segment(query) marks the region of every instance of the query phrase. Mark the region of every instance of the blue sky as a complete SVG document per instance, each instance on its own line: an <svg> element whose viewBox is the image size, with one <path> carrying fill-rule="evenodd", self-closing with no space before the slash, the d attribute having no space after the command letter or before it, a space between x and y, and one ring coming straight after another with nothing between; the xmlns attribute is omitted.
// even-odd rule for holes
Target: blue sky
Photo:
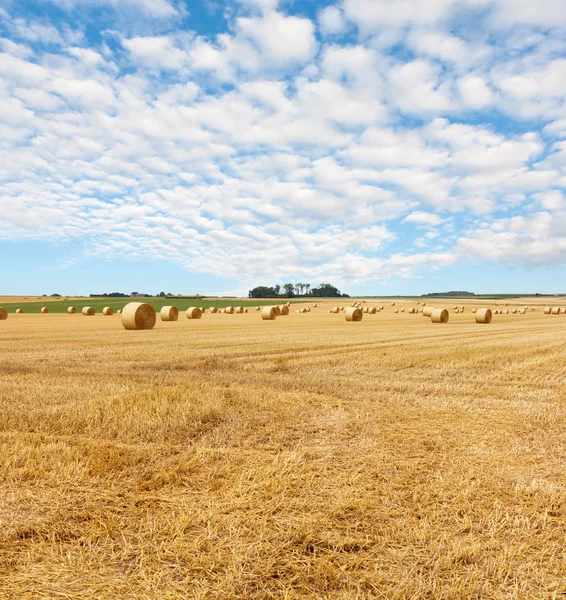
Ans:
<svg viewBox="0 0 566 600"><path fill-rule="evenodd" d="M454 289L482 292L566 292L566 0L325 0L305 2L295 0L0 0L0 255L2 259L1 294L128 292L134 291L215 294L243 293L257 285L296 282L330 282L352 294L417 294Z"/></svg>

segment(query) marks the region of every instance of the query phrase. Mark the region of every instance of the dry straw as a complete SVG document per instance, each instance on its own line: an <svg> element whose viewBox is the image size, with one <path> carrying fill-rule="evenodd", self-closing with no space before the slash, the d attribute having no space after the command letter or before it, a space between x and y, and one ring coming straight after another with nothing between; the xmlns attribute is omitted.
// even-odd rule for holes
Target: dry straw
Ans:
<svg viewBox="0 0 566 600"><path fill-rule="evenodd" d="M372 307L368 309L369 314L377 314L377 312L378 312L376 307Z"/></svg>
<svg viewBox="0 0 566 600"><path fill-rule="evenodd" d="M76 312L76 308L77 307L72 306L68 307L67 312L69 314L75 314Z"/></svg>
<svg viewBox="0 0 566 600"><path fill-rule="evenodd" d="M398 314L400 312L398 311L400 310L396 309L395 308L394 313Z"/></svg>
<svg viewBox="0 0 566 600"><path fill-rule="evenodd" d="M47 307L42 307L41 309L41 313L45 314L49 313L49 308Z"/></svg>
<svg viewBox="0 0 566 600"><path fill-rule="evenodd" d="M345 317L346 321L361 321L363 317L363 313L361 309L356 307L348 307L345 311Z"/></svg>
<svg viewBox="0 0 566 600"><path fill-rule="evenodd" d="M187 318L190 319L200 319L202 316L202 312L200 308L198 307L191 307L187 309L186 314Z"/></svg>
<svg viewBox="0 0 566 600"><path fill-rule="evenodd" d="M216 314L218 312L218 308L216 307L211 307L210 306L209 311L212 314Z"/></svg>
<svg viewBox="0 0 566 600"><path fill-rule="evenodd" d="M157 317L156 312L151 305L143 303L132 302L127 304L124 308L121 317L122 324L126 330L145 330L152 329L155 325Z"/></svg>
<svg viewBox="0 0 566 600"><path fill-rule="evenodd" d="M23 309L19 308L16 310L16 314L22 314L24 313Z"/></svg>
<svg viewBox="0 0 566 600"><path fill-rule="evenodd" d="M340 312L340 308L336 306L332 308L332 313L334 313L335 314Z"/></svg>
<svg viewBox="0 0 566 600"><path fill-rule="evenodd" d="M103 315L107 316L111 316L114 314L114 310L110 307L104 307L102 313L103 311Z"/></svg>
<svg viewBox="0 0 566 600"><path fill-rule="evenodd" d="M289 312L289 308L287 305L283 305L279 307L278 307L282 316L288 316L290 311Z"/></svg>
<svg viewBox="0 0 566 600"><path fill-rule="evenodd" d="M431 317L431 321L434 323L447 323L449 319L449 313L447 309L437 308L432 311Z"/></svg>
<svg viewBox="0 0 566 600"><path fill-rule="evenodd" d="M83 307L82 311L82 315L87 316L94 316L96 312L94 308L95 307L91 307L87 306L88 307Z"/></svg>
<svg viewBox="0 0 566 600"><path fill-rule="evenodd" d="M7 310L2 307L0 307L0 320L5 320L8 318L8 314Z"/></svg>
<svg viewBox="0 0 566 600"><path fill-rule="evenodd" d="M264 306L261 312L262 320L275 320L277 315L276 307L274 306Z"/></svg>
<svg viewBox="0 0 566 600"><path fill-rule="evenodd" d="M319 305L315 303L314 305L313 303L313 308L317 308L318 306Z"/></svg>
<svg viewBox="0 0 566 600"><path fill-rule="evenodd" d="M223 312L226 314L234 314L234 307L229 306L225 308Z"/></svg>
<svg viewBox="0 0 566 600"><path fill-rule="evenodd" d="M472 313L475 314L477 309L473 308L475 309L472 309Z"/></svg>
<svg viewBox="0 0 566 600"><path fill-rule="evenodd" d="M234 312L237 314L242 314L244 311L242 306L237 306L236 308L235 306Z"/></svg>
<svg viewBox="0 0 566 600"><path fill-rule="evenodd" d="M423 313L422 313L424 317L431 317L433 312L435 309L434 307L426 306L423 309Z"/></svg>
<svg viewBox="0 0 566 600"><path fill-rule="evenodd" d="M551 313L553 315L559 315L560 313L560 307L553 307Z"/></svg>
<svg viewBox="0 0 566 600"><path fill-rule="evenodd" d="M405 308L401 308L401 312L404 313L405 312Z"/></svg>
<svg viewBox="0 0 566 600"><path fill-rule="evenodd" d="M544 307L544 314L551 314L551 309L552 311L551 307L547 306L548 307Z"/></svg>
<svg viewBox="0 0 566 600"><path fill-rule="evenodd" d="M560 312L560 314L566 314L566 307L561 307Z"/></svg>
<svg viewBox="0 0 566 600"><path fill-rule="evenodd" d="M122 309L118 309L120 310L117 310L117 314L121 314L120 315L122 314Z"/></svg>
<svg viewBox="0 0 566 600"><path fill-rule="evenodd" d="M492 319L492 311L487 308L481 308L478 310L476 310L475 317L476 323L483 323L487 324L491 323Z"/></svg>
<svg viewBox="0 0 566 600"><path fill-rule="evenodd" d="M160 311L160 317L162 321L177 321L178 319L179 313L178 309L174 306L163 306Z"/></svg>

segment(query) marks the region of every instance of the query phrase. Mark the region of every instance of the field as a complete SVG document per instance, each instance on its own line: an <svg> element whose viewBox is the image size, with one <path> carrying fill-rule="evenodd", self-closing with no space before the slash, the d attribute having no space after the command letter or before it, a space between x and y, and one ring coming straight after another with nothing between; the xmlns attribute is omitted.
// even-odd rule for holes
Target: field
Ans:
<svg viewBox="0 0 566 600"><path fill-rule="evenodd" d="M465 314L451 314L448 325L435 325L421 315L394 314L389 302L379 315L365 315L361 323L345 323L344 316L325 313L333 303L322 302L311 312L263 322L256 312L239 315L206 315L201 319L157 324L153 331L124 331L119 316L12 314L0 324L0 599L361 599L562 598L566 596L566 316L543 316L541 306L526 315L497 315L491 325L476 325L470 310L474 302L467 300ZM434 300L437 307L457 304L454 300ZM508 304L534 304L536 300L517 300Z"/></svg>

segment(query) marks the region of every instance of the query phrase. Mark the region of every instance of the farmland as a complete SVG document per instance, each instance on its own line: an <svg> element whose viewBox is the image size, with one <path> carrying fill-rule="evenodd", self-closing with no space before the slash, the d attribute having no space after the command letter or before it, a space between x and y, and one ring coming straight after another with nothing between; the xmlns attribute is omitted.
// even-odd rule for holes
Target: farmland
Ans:
<svg viewBox="0 0 566 600"><path fill-rule="evenodd" d="M509 308L538 303L536 311L521 315L497 315L489 326L475 324L471 308L495 305L478 300L461 300L467 309L440 326L419 315L395 314L388 300L383 311L352 324L326 310L345 301L322 301L313 311L263 322L255 311L242 315L206 314L199 320L159 321L152 331L124 331L117 317L46 314L11 315L0 327L0 598L202 599L327 598L557 598L566 596L566 393L566 315L543 316L542 300L512 299ZM222 306L221 302L166 301L161 304ZM96 304L90 300L64 302L79 307ZM451 306L455 300L434 300L435 306ZM396 308L415 306L413 301L396 301ZM98 307L115 305L107 298Z"/></svg>

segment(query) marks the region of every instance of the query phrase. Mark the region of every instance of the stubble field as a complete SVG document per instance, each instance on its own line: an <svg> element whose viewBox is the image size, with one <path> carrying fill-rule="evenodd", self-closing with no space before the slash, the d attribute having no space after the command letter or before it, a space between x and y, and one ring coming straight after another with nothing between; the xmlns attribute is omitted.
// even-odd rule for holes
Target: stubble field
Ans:
<svg viewBox="0 0 566 600"><path fill-rule="evenodd" d="M395 314L387 303L383 312L353 324L325 312L331 304L322 302L313 312L262 322L257 312L241 315L207 314L199 321L158 322L153 331L124 331L117 316L12 314L0 326L0 599L87 599L440 598L559 598L566 597L566 316L545 316L541 308L526 315L495 315L492 325L476 325L468 301L464 315L451 314L448 325L435 325L421 315Z"/></svg>

